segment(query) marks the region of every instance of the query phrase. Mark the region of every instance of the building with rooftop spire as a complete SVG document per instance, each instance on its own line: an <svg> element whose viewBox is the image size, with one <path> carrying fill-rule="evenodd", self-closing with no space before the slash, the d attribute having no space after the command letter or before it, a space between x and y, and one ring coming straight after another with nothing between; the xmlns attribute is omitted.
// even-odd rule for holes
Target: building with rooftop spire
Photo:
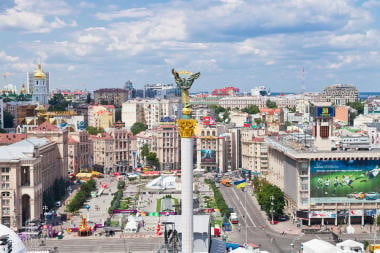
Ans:
<svg viewBox="0 0 380 253"><path fill-rule="evenodd" d="M49 94L49 72L44 72L42 69L42 65L38 63L38 67L37 70L32 73L28 72L27 77L28 77L27 84L28 85L27 90L29 94L32 94L32 100L33 102L37 102L41 104L48 104Z"/></svg>

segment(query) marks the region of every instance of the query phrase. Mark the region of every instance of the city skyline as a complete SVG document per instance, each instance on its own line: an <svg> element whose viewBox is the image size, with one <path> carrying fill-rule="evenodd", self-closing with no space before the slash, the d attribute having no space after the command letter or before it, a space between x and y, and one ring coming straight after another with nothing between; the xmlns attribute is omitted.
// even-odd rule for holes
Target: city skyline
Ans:
<svg viewBox="0 0 380 253"><path fill-rule="evenodd" d="M256 86L264 85L273 91L282 92L322 91L324 87L337 83L353 84L361 91L378 91L377 81L380 77L379 64L380 45L379 18L380 2L372 0L364 1L330 0L290 1L237 0L203 1L199 0L183 1L80 1L6 0L0 2L0 29L2 36L0 55L0 71L7 76L7 82L19 87L26 82L26 72L35 71L40 61L44 71L50 72L51 88L95 90L104 87L122 87L127 80L131 80L135 87L141 88L148 83L175 83L171 74L172 67L178 70L201 71L201 77L193 88L194 92L229 86L237 87L242 91L247 91Z"/></svg>

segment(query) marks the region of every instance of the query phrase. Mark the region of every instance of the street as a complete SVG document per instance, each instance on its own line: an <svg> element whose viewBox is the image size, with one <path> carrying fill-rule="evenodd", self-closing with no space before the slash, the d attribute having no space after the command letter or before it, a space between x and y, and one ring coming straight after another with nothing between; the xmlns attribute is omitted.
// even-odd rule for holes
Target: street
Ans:
<svg viewBox="0 0 380 253"><path fill-rule="evenodd" d="M50 250L57 247L59 253L66 252L77 253L90 252L97 252L101 253L106 252L120 252L127 253L131 252L146 253L156 252L159 247L162 240L161 238L123 238L125 239L117 238L108 238L104 237L100 238L94 237L87 237L83 238L73 238L61 240L55 239L46 239L46 246L39 246L40 240L35 239L27 242L28 251L33 250Z"/></svg>

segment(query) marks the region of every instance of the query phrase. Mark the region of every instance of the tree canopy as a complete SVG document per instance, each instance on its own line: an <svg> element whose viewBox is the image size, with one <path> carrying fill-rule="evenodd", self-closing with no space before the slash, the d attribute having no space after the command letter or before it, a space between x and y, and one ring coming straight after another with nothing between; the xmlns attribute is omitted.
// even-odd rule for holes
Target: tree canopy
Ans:
<svg viewBox="0 0 380 253"><path fill-rule="evenodd" d="M357 101L355 102L351 102L347 104L349 106L357 111L358 115L363 114L364 112L364 103L360 102L361 101Z"/></svg>
<svg viewBox="0 0 380 253"><path fill-rule="evenodd" d="M92 135L97 135L99 133L103 133L104 131L104 129L102 128L98 128L91 126L87 126L86 129L87 132Z"/></svg>
<svg viewBox="0 0 380 253"><path fill-rule="evenodd" d="M245 112L249 114L256 114L260 112L259 107L256 105L250 105L242 109L242 112Z"/></svg>
<svg viewBox="0 0 380 253"><path fill-rule="evenodd" d="M269 99L267 100L266 101L266 107L269 108L273 108L271 109L277 108L277 106L276 102L272 101Z"/></svg>
<svg viewBox="0 0 380 253"><path fill-rule="evenodd" d="M69 103L64 97L61 93L57 93L59 94L54 94L52 98L49 101L50 106L48 110L49 111L66 111L67 107L69 104Z"/></svg>
<svg viewBox="0 0 380 253"><path fill-rule="evenodd" d="M255 192L259 203L265 212L266 212L269 218L272 214L272 207L273 209L273 214L274 218L278 218L279 216L283 215L284 211L285 203L285 199L284 194L281 189L276 186L271 184L264 180L259 180L256 176L253 181L255 188Z"/></svg>
<svg viewBox="0 0 380 253"><path fill-rule="evenodd" d="M131 127L131 131L133 134L134 135L135 135L141 132L146 130L148 128L144 123L140 122L135 122Z"/></svg>

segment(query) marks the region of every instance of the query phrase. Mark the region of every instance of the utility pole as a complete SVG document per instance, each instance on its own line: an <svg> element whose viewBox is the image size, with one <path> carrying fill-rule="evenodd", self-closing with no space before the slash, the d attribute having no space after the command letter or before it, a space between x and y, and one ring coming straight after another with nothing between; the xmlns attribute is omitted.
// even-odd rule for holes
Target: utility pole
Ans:
<svg viewBox="0 0 380 253"><path fill-rule="evenodd" d="M272 218L271 216L272 220L272 225L274 225L274 219L273 215L274 209L274 201L273 203L274 199L274 196L272 195L270 196L271 204L271 214Z"/></svg>

